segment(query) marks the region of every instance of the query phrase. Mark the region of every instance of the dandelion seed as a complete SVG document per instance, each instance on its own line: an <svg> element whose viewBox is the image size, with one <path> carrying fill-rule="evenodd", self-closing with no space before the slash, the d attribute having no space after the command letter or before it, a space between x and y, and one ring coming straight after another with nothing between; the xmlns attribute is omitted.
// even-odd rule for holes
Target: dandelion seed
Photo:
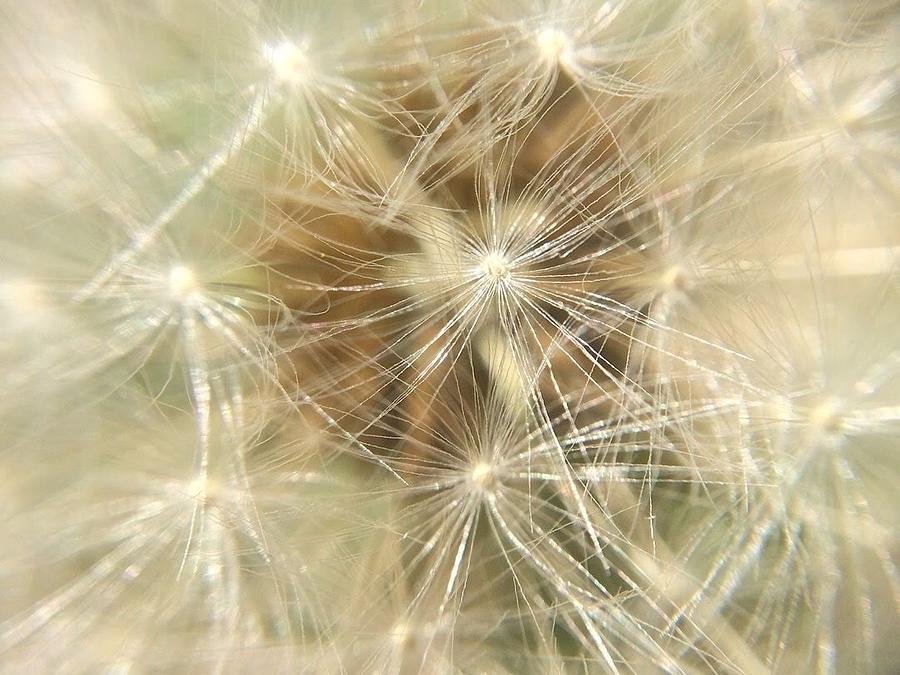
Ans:
<svg viewBox="0 0 900 675"><path fill-rule="evenodd" d="M836 434L840 432L844 424L840 409L840 402L835 398L829 398L812 406L809 412L809 423L814 429L821 430L830 434Z"/></svg>
<svg viewBox="0 0 900 675"><path fill-rule="evenodd" d="M190 298L198 289L197 280L192 270L188 267L180 265L172 268L169 273L168 282L169 291L172 298L178 302L184 302Z"/></svg>
<svg viewBox="0 0 900 675"><path fill-rule="evenodd" d="M539 31L536 38L537 45L542 58L548 63L553 64L559 64L565 67L572 57L572 46L570 41L562 31L556 28L547 27Z"/></svg>
<svg viewBox="0 0 900 675"><path fill-rule="evenodd" d="M506 258L502 253L496 252L491 252L485 256L481 266L482 271L489 281L499 283L509 279L511 272L509 264Z"/></svg>
<svg viewBox="0 0 900 675"><path fill-rule="evenodd" d="M497 479L494 467L488 463L484 462L480 462L475 465L471 471L470 480L474 490L481 495L490 496L495 482Z"/></svg>
<svg viewBox="0 0 900 675"><path fill-rule="evenodd" d="M685 269L676 265L665 270L661 276L660 281L662 288L667 291L683 291L689 289L691 285L690 276Z"/></svg>
<svg viewBox="0 0 900 675"><path fill-rule="evenodd" d="M401 622L394 625L390 631L390 638L397 646L401 647L407 643L411 639L412 635L410 627L406 622Z"/></svg>
<svg viewBox="0 0 900 675"><path fill-rule="evenodd" d="M287 85L291 87L301 87L308 83L311 77L312 67L305 43L297 43L289 40L285 40L273 45L266 45L263 52L265 61L271 69L273 78L277 83Z"/></svg>

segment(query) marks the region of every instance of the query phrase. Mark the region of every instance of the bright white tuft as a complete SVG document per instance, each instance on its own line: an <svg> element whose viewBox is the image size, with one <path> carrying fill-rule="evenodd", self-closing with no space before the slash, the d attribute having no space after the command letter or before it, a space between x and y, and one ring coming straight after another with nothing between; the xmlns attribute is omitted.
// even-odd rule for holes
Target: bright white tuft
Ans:
<svg viewBox="0 0 900 675"><path fill-rule="evenodd" d="M266 45L264 49L264 57L270 68L272 75L276 82L293 86L299 86L304 84L309 80L310 64L307 52L304 46L288 40L285 40L274 45Z"/></svg>
<svg viewBox="0 0 900 675"><path fill-rule="evenodd" d="M570 62L572 47L571 42L567 36L561 31L555 28L544 28L538 34L536 40L542 59L549 63L555 63L564 64Z"/></svg>
<svg viewBox="0 0 900 675"><path fill-rule="evenodd" d="M177 301L186 301L197 289L197 280L195 275L189 267L179 265L170 270L168 280L168 285L170 296Z"/></svg>

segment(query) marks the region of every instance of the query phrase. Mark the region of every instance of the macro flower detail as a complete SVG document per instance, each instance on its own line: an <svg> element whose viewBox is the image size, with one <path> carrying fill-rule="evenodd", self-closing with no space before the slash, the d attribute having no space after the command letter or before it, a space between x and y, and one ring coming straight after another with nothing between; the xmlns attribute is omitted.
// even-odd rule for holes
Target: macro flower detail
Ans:
<svg viewBox="0 0 900 675"><path fill-rule="evenodd" d="M491 673L893 673L899 665L900 598L897 438L900 433L900 79L900 5L894 0L371 0L50 0L9 4L0 33L0 537L0 662L8 673Z"/></svg>

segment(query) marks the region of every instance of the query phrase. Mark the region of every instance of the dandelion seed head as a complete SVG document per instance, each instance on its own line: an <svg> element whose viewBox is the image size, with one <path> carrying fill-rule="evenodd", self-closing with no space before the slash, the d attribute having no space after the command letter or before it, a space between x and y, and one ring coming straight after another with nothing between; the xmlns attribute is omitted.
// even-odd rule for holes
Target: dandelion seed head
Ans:
<svg viewBox="0 0 900 675"><path fill-rule="evenodd" d="M114 108L114 102L107 87L92 72L73 76L69 79L70 91L69 101L86 115L90 115L100 118L109 114Z"/></svg>
<svg viewBox="0 0 900 675"><path fill-rule="evenodd" d="M390 629L390 639L395 645L400 646L405 645L409 640L411 636L411 632L409 624L404 621L399 621Z"/></svg>
<svg viewBox="0 0 900 675"><path fill-rule="evenodd" d="M510 265L508 259L500 252L496 251L492 251L485 256L481 263L481 273L487 279L493 282L501 282L507 280L510 276Z"/></svg>
<svg viewBox="0 0 900 675"><path fill-rule="evenodd" d="M554 63L565 64L571 60L571 42L567 36L559 29L550 27L546 27L539 31L536 38L537 45L542 59L548 63Z"/></svg>
<svg viewBox="0 0 900 675"><path fill-rule="evenodd" d="M864 121L896 96L898 85L898 77L889 77L879 81L875 86L871 86L860 92L842 109L838 113L842 126L849 127Z"/></svg>
<svg viewBox="0 0 900 675"><path fill-rule="evenodd" d="M690 276L686 269L679 265L672 265L661 274L660 283L663 290L667 292L688 290L691 284Z"/></svg>
<svg viewBox="0 0 900 675"><path fill-rule="evenodd" d="M168 289L172 299L181 302L188 300L198 287L198 283L195 274L189 267L183 265L179 265L172 268L169 273L168 280Z"/></svg>
<svg viewBox="0 0 900 675"><path fill-rule="evenodd" d="M192 480L188 484L186 491L187 495L193 499L205 499L209 488L209 482L207 477L203 475L198 475Z"/></svg>
<svg viewBox="0 0 900 675"><path fill-rule="evenodd" d="M2 111L13 122L0 173L10 218L2 237L9 269L0 275L0 352L6 357L0 419L10 451L1 458L5 538L18 543L0 562L15 591L0 621L0 650L13 669L130 672L144 662L160 670L291 670L515 672L582 670L878 670L895 577L890 444L900 416L895 393L900 354L892 321L898 244L883 216L895 212L889 126L900 86L888 48L896 31L882 7L796 11L797 0L758 0L750 10L703 2L495 3L423 3L361 7L249 2L232 11L202 0L183 13L169 1L65 17L16 11L6 37L18 58L3 79L11 93ZM847 319L844 293L861 312Z"/></svg>
<svg viewBox="0 0 900 675"><path fill-rule="evenodd" d="M819 402L810 409L808 415L808 421L813 428L829 434L837 434L842 431L844 423L844 419L841 413L839 401L833 397L829 397Z"/></svg>
<svg viewBox="0 0 900 675"><path fill-rule="evenodd" d="M495 467L489 463L482 461L476 464L470 472L469 481L474 490L480 495L489 495L493 490L496 485L496 480Z"/></svg>
<svg viewBox="0 0 900 675"><path fill-rule="evenodd" d="M277 83L293 86L300 86L308 82L310 70L310 61L304 45L289 40L285 40L273 45L267 44L264 48L264 58L270 69L273 77Z"/></svg>

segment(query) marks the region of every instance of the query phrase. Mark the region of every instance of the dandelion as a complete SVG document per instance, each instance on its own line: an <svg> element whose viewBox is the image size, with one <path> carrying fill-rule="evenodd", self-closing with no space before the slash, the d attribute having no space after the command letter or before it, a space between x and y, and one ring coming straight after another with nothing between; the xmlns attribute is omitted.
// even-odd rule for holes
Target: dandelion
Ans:
<svg viewBox="0 0 900 675"><path fill-rule="evenodd" d="M694 0L509 0L336 2L247 0L53 3L10 7L0 39L0 119L0 535L0 659L13 672L664 672L669 673L888 672L893 665L898 611L896 465L889 449L898 432L897 229L897 13L893 3L701 2Z"/></svg>

